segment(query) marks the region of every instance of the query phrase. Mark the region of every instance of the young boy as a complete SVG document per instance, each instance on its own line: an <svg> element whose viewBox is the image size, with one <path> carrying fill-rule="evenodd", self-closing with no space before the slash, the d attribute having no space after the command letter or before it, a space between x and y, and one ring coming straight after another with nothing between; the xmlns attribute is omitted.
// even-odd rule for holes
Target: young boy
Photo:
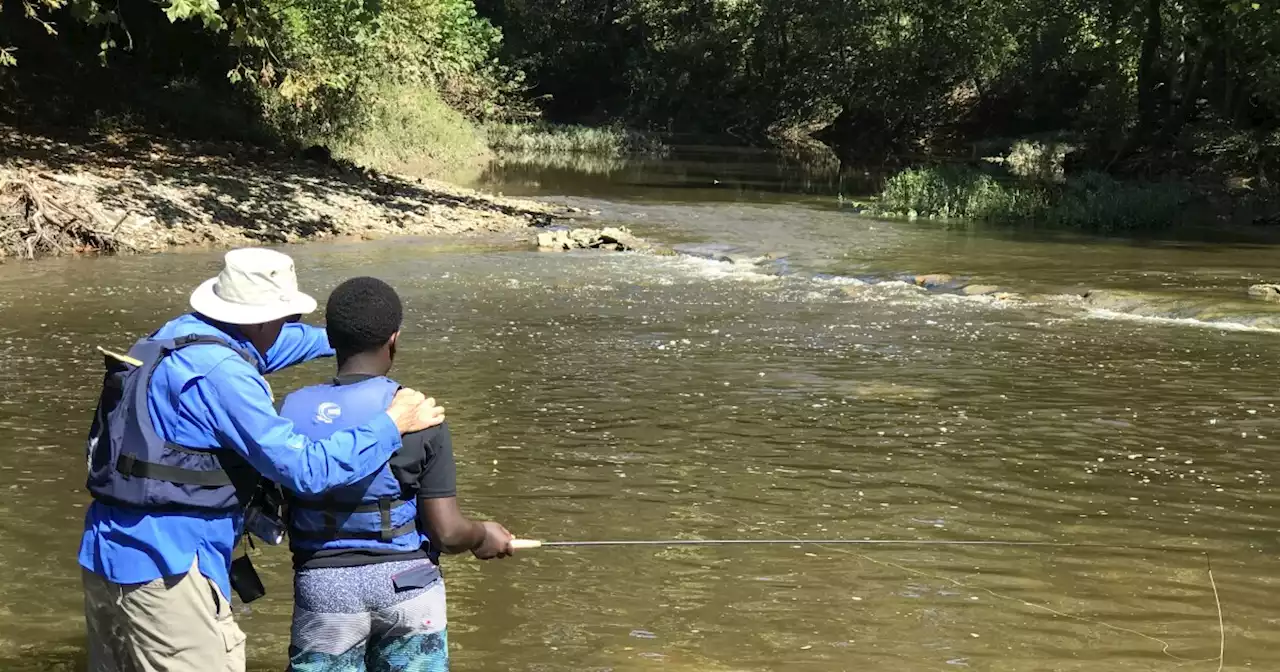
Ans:
<svg viewBox="0 0 1280 672"><path fill-rule="evenodd" d="M512 535L498 523L473 521L461 515L456 500L454 460L447 423L406 437L387 465L358 484L329 491L321 498L288 497L289 542L294 556L295 594L289 670L296 672L442 672L448 669L445 591L437 563L439 554L469 551L482 560L510 556ZM337 356L338 374L331 383L305 388L286 397L280 414L294 422L298 432L316 440L365 421L383 410L400 385L385 377L393 363L402 317L401 299L389 285L372 277L348 279L331 293L326 309L326 331Z"/></svg>

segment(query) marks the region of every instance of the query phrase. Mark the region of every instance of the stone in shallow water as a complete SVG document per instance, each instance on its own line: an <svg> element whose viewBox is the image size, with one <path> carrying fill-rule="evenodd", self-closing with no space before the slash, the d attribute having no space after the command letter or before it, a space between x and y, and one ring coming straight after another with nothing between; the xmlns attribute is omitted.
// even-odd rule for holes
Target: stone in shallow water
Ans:
<svg viewBox="0 0 1280 672"><path fill-rule="evenodd" d="M1280 303L1280 284L1269 283L1253 284L1248 289L1248 296L1266 301Z"/></svg>
<svg viewBox="0 0 1280 672"><path fill-rule="evenodd" d="M976 284L966 286L961 289L961 292L966 295L973 296L993 294L1000 292L1000 288L993 285L987 285Z"/></svg>
<svg viewBox="0 0 1280 672"><path fill-rule="evenodd" d="M953 275L937 273L931 274L918 275L914 277L914 283L919 286L927 288L934 288L943 286L952 283L954 280Z"/></svg>
<svg viewBox="0 0 1280 672"><path fill-rule="evenodd" d="M548 232L542 232L538 233L536 238L537 246L541 249L555 249L557 246L557 232L550 231Z"/></svg>
<svg viewBox="0 0 1280 672"><path fill-rule="evenodd" d="M1146 297L1136 292L1119 290L1089 290L1081 295L1087 305L1091 307L1122 312L1146 305L1148 301Z"/></svg>
<svg viewBox="0 0 1280 672"><path fill-rule="evenodd" d="M607 227L603 229L582 228L549 230L538 232L535 238L538 248L542 250L561 251L583 249L598 249L614 251L627 251L645 248L644 242L625 228L619 227Z"/></svg>

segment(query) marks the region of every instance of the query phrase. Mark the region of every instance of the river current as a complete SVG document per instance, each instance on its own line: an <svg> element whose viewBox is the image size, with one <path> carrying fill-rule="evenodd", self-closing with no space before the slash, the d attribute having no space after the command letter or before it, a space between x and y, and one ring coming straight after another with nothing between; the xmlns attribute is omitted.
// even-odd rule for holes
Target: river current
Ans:
<svg viewBox="0 0 1280 672"><path fill-rule="evenodd" d="M542 549L490 564L459 556L445 559L454 668L466 670L1144 670L1280 669L1275 530L1280 520L1273 456L1280 434L1276 377L1280 359L1274 309L1244 296L1248 284L1280 277L1280 249L1262 244L1113 240L945 228L855 217L831 197L727 182L721 166L670 174L620 169L577 177L508 166L485 176L488 188L554 197L691 254L541 253L508 241L386 241L293 246L303 286L320 297L344 278L366 273L389 280L406 299L406 323L395 377L440 399L449 409L464 511L500 520L519 536L551 540L650 539L830 539L1051 541L1063 546L803 545ZM0 463L0 566L0 670L74 670L83 666L80 578L74 557L85 509L83 439L101 371L94 345L122 347L185 308L189 288L216 272L219 254L198 252L144 257L56 260L0 266L1 441L10 455ZM282 548L255 555L270 595L240 612L253 670L281 670L288 639L290 568ZM332 374L323 360L272 377L277 396ZM933 289L916 286L913 275L950 274ZM966 297L961 288L980 283L1004 293Z"/></svg>

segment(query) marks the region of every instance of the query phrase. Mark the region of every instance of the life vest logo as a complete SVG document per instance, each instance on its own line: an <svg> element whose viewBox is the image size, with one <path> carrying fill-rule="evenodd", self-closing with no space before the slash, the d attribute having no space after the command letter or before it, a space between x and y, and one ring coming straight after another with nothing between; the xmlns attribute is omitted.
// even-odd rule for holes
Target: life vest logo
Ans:
<svg viewBox="0 0 1280 672"><path fill-rule="evenodd" d="M341 416L341 409L338 404L331 402L324 402L319 405L315 419L318 422L326 424L332 424L335 420Z"/></svg>

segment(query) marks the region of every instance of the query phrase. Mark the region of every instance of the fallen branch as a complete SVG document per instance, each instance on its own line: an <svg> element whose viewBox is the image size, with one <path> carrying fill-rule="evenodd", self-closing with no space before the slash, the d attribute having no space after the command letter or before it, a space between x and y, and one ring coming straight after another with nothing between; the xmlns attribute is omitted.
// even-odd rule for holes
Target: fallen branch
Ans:
<svg viewBox="0 0 1280 672"><path fill-rule="evenodd" d="M38 256L87 251L109 253L134 248L117 235L121 227L130 216L128 212L115 221L107 219L88 199L60 186L68 182L43 175L25 175L0 180L0 256L16 256L32 259Z"/></svg>

